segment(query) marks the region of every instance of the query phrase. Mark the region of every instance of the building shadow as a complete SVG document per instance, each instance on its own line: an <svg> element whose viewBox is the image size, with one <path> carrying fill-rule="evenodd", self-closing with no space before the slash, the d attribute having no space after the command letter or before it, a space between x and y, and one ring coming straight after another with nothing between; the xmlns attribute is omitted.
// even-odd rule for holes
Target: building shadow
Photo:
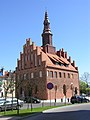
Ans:
<svg viewBox="0 0 90 120"><path fill-rule="evenodd" d="M27 120L90 120L90 110L79 110L77 111L70 111L66 112L68 111L64 112L51 112L47 113L49 112L45 113L39 113L35 112L31 115L26 116L25 118L19 117L14 116L8 119L9 120L22 120L20 119Z"/></svg>
<svg viewBox="0 0 90 120"><path fill-rule="evenodd" d="M77 110L79 111L75 111L63 112L57 112L47 113L43 113L43 118L39 119L40 120L90 120L90 110Z"/></svg>

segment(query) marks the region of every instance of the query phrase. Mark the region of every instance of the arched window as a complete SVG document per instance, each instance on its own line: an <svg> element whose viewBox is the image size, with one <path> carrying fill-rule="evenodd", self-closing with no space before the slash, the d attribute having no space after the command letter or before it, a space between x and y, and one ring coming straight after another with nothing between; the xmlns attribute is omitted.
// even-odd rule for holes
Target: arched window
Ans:
<svg viewBox="0 0 90 120"><path fill-rule="evenodd" d="M57 72L55 70L54 75L54 77L57 78Z"/></svg>
<svg viewBox="0 0 90 120"><path fill-rule="evenodd" d="M68 73L68 78L70 78L70 73Z"/></svg>
<svg viewBox="0 0 90 120"><path fill-rule="evenodd" d="M59 74L60 79L62 76L60 71Z"/></svg>
<svg viewBox="0 0 90 120"><path fill-rule="evenodd" d="M64 78L66 78L66 74L64 73L63 72Z"/></svg>

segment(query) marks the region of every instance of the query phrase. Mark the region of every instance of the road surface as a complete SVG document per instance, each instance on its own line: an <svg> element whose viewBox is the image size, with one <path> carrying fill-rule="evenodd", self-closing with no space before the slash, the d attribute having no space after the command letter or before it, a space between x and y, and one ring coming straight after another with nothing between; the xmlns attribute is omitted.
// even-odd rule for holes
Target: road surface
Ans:
<svg viewBox="0 0 90 120"><path fill-rule="evenodd" d="M56 108L49 110L47 110L42 113L35 116L30 117L23 120L90 120L90 103L85 103L87 104L78 104L66 106L60 108Z"/></svg>

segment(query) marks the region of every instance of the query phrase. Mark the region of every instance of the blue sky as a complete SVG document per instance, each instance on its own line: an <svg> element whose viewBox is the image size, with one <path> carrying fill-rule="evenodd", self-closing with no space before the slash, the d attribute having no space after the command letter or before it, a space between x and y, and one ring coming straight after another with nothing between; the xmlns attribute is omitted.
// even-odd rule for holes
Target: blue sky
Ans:
<svg viewBox="0 0 90 120"><path fill-rule="evenodd" d="M43 29L43 23L45 11L46 11L47 9L49 18L51 25L50 23L51 30L53 34L53 45L57 47L55 48L58 50L62 48L66 51L67 51L69 56L71 56L72 60L76 60L76 66L78 66L80 75L84 73L84 72L88 72L90 73L90 26L90 0L0 0L0 67L4 66L5 71L6 70L15 70L15 68L17 64L17 58L19 58L20 52L22 52L23 45L25 44L26 40L26 38L31 38L34 43L35 41L36 45L41 46L42 44L41 36Z"/></svg>

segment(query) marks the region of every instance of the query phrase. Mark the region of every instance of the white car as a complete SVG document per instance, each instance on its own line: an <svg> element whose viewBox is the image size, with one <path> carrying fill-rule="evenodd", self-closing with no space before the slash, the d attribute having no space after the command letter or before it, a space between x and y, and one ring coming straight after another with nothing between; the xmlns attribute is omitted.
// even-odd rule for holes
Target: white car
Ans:
<svg viewBox="0 0 90 120"><path fill-rule="evenodd" d="M24 103L24 102L18 99L18 105L17 104L17 98L13 98L13 100L12 102L12 98L7 98L6 100L4 99L0 101L0 111L5 110L6 108L6 110L14 108L12 109L18 109L18 106L20 107L22 107Z"/></svg>
<svg viewBox="0 0 90 120"><path fill-rule="evenodd" d="M0 98L0 102L3 101L5 101L5 98Z"/></svg>

